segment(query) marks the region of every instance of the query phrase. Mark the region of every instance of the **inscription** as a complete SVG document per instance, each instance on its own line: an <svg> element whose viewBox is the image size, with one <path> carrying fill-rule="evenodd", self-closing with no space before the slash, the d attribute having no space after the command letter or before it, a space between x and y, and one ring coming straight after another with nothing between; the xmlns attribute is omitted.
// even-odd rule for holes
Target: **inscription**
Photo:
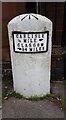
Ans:
<svg viewBox="0 0 66 120"><path fill-rule="evenodd" d="M35 52L43 52L47 51L48 47L48 32L40 33L27 33L17 32L13 32L13 36L14 50L16 52L29 52L27 53L32 52L30 53Z"/></svg>

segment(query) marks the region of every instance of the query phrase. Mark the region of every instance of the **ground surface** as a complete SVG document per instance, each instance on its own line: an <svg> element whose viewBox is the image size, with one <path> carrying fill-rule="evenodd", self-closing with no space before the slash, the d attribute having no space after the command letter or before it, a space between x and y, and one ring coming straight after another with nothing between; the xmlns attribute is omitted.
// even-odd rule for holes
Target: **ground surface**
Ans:
<svg viewBox="0 0 66 120"><path fill-rule="evenodd" d="M38 101L31 101L21 98L23 99L19 99L14 97L9 97L8 99L4 100L3 104L3 108L2 112L3 110L2 114L3 118L64 118L64 112L59 106L57 101L53 99L46 99ZM54 82L52 83L51 84L51 92L53 92L53 94L61 94L63 98L64 96L64 84L61 82ZM6 88L6 85L3 86L7 89L8 88L7 92L9 92L10 90L10 93L12 88L13 90L12 85L10 87L10 81L9 84ZM5 92L4 88L3 87L3 92Z"/></svg>
<svg viewBox="0 0 66 120"><path fill-rule="evenodd" d="M2 116L2 82L0 78L0 120L1 120Z"/></svg>
<svg viewBox="0 0 66 120"><path fill-rule="evenodd" d="M63 118L64 116L64 112L61 111L61 109L59 109L59 107L54 104L53 103L48 101L49 100L44 100L36 102L34 102L26 100L19 100L12 97L13 98L10 98L4 102L3 107L3 117L6 118Z"/></svg>

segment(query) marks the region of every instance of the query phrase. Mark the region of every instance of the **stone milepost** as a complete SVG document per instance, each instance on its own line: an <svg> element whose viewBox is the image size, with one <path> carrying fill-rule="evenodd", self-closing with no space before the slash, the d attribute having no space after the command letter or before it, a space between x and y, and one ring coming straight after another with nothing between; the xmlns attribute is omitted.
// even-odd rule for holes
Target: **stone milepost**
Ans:
<svg viewBox="0 0 66 120"><path fill-rule="evenodd" d="M51 56L52 38L52 21L47 18L44 16L37 14L29 13L31 14L24 14L17 16L11 20L8 24L8 30L9 38L10 50L11 60L12 68L13 78L13 82L14 92L15 90L18 94L19 93L25 97L28 98L32 96L36 96L40 97L50 93L50 83L51 65Z"/></svg>
<svg viewBox="0 0 66 120"><path fill-rule="evenodd" d="M38 52L47 51L48 38L48 34L49 32L48 31L46 32L40 33L42 32L38 33L40 32L36 33L25 33L17 32L13 32L13 39L14 43L13 41L14 47L14 51L17 52Z"/></svg>

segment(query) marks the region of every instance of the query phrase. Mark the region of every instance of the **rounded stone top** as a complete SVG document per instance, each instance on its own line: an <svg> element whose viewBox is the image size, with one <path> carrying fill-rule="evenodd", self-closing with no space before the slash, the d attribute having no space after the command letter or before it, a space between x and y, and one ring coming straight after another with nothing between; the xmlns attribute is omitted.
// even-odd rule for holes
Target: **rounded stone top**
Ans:
<svg viewBox="0 0 66 120"><path fill-rule="evenodd" d="M39 14L29 13L31 14L23 14L15 17L7 24L9 25L7 25L9 30L14 31L30 32L38 32L36 31L41 32L48 31L52 31L52 24L51 20L50 20L46 17Z"/></svg>
<svg viewBox="0 0 66 120"><path fill-rule="evenodd" d="M8 24L16 23L28 21L30 22L31 21L35 21L33 22L37 21L38 21L38 22L42 20L42 21L47 22L53 23L50 21L52 20L50 20L46 17L39 14L29 13L31 14L25 14L19 15L13 18Z"/></svg>

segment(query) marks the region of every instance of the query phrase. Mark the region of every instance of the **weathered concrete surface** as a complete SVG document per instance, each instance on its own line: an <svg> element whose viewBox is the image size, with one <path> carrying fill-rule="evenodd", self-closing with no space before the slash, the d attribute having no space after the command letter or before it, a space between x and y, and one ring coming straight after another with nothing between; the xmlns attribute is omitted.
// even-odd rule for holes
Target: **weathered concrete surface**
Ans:
<svg viewBox="0 0 66 120"><path fill-rule="evenodd" d="M34 96L38 95L36 96L42 96L47 94L50 93L50 71L51 67L50 69L51 63L51 51L52 39L51 41L52 37L52 22L47 18L43 16L36 14L30 13L32 14L26 14L20 15L11 20L8 25L9 40L10 46L11 59L12 63L13 77L14 89L15 91L20 93L21 94L26 97ZM48 51L44 53L29 54L25 53L26 54L19 53L15 53L13 47L13 39L12 32L15 32L13 31L28 32L26 33L31 32L42 32L40 33L44 32L49 31L48 49ZM34 16L36 17L33 17ZM29 19L30 18L32 19Z"/></svg>
<svg viewBox="0 0 66 120"><path fill-rule="evenodd" d="M59 109L59 107L54 104L53 103L48 101L49 100L46 100L35 102L30 101L26 100L21 100L13 98L10 98L4 102L3 107L3 118L63 118L64 116L64 112L61 111L61 109Z"/></svg>
<svg viewBox="0 0 66 120"><path fill-rule="evenodd" d="M0 120L2 119L2 110L0 110Z"/></svg>
<svg viewBox="0 0 66 120"><path fill-rule="evenodd" d="M64 94L64 89L65 91L64 86L64 82L62 81L55 81L51 83L51 92L56 95L60 95L64 98L65 97Z"/></svg>
<svg viewBox="0 0 66 120"><path fill-rule="evenodd" d="M3 117L6 118L63 118L64 116L64 111L62 111L56 102L52 102L48 100L50 99L46 99L41 101L35 101L33 102L28 100L22 99L19 100L19 99L12 97L4 101L3 106L3 110L2 114L3 112ZM55 94L59 94L63 96L64 99L64 83L62 82L52 82L51 85L52 93ZM8 92L12 90L9 89L12 89L11 84L10 85L8 91Z"/></svg>

